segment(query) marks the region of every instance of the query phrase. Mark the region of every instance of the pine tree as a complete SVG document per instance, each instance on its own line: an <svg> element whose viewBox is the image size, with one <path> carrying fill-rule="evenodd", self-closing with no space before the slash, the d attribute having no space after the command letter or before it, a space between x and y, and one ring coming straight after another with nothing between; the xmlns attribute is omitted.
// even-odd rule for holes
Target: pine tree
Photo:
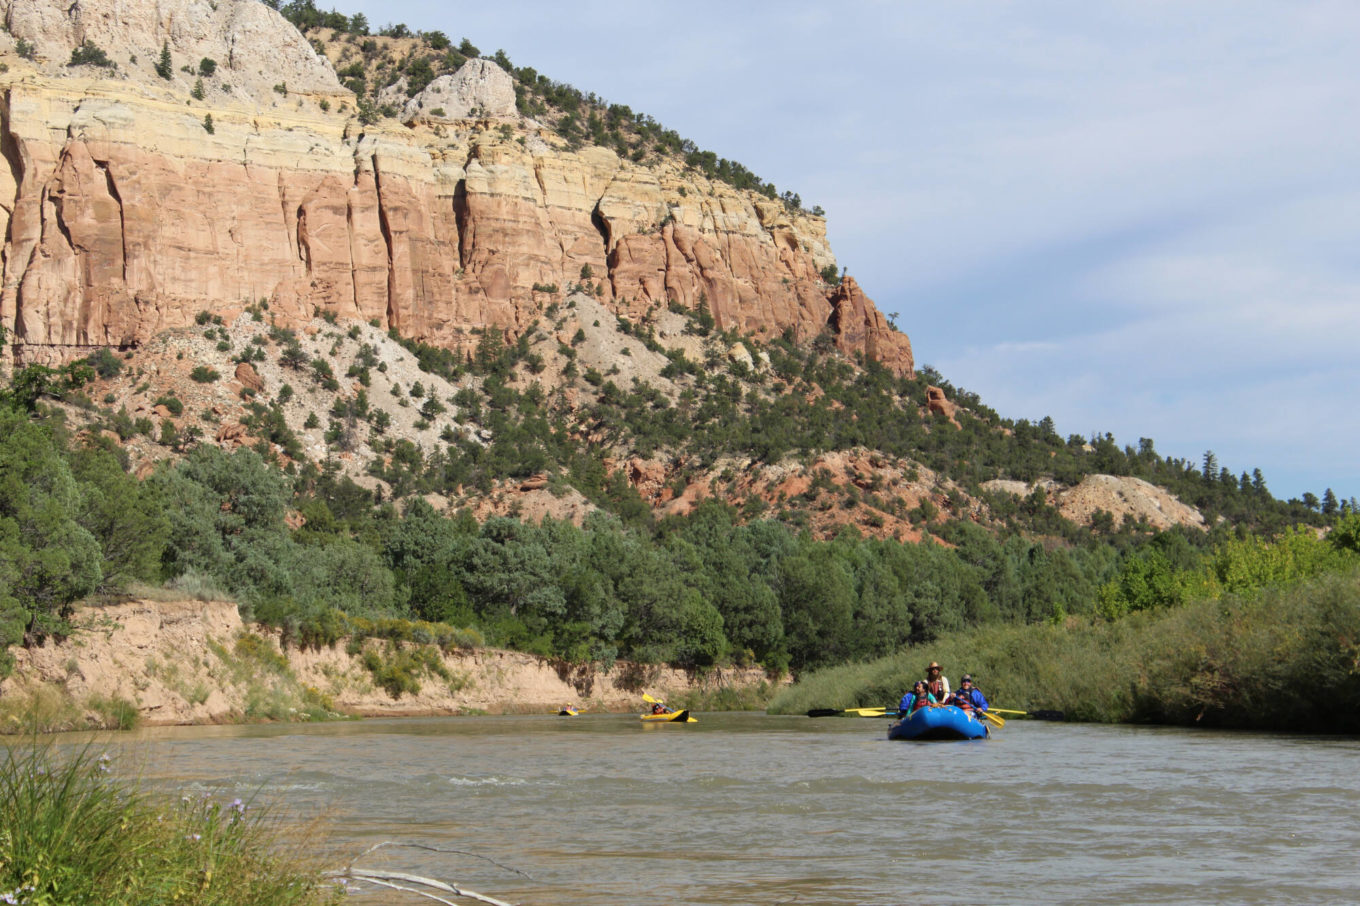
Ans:
<svg viewBox="0 0 1360 906"><path fill-rule="evenodd" d="M172 61L170 52L168 46L168 40L163 45L159 60L155 67L156 73L162 78L170 81L172 72Z"/></svg>

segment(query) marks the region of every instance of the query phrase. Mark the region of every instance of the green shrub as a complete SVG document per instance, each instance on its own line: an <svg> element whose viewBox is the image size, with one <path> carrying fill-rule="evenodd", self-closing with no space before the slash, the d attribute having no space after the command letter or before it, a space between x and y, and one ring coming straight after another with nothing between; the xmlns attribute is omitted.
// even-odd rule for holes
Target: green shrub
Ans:
<svg viewBox="0 0 1360 906"><path fill-rule="evenodd" d="M117 376L123 368L123 361L107 347L102 347L86 358L86 362L93 368L100 378L109 379Z"/></svg>
<svg viewBox="0 0 1360 906"><path fill-rule="evenodd" d="M92 65L107 68L114 68L114 64L103 50L87 38L81 45L73 49L68 66Z"/></svg>
<svg viewBox="0 0 1360 906"><path fill-rule="evenodd" d="M220 379L220 375L217 371L206 366L201 365L192 370L190 377L193 380L200 383L211 383Z"/></svg>
<svg viewBox="0 0 1360 906"><path fill-rule="evenodd" d="M87 701L87 706L101 717L101 726L107 729L127 730L134 729L140 721L140 713L136 704L120 697L112 697L94 696Z"/></svg>
<svg viewBox="0 0 1360 906"><path fill-rule="evenodd" d="M168 394L158 397L153 404L155 406L164 406L173 416L177 417L181 415L183 411L183 403L176 397Z"/></svg>

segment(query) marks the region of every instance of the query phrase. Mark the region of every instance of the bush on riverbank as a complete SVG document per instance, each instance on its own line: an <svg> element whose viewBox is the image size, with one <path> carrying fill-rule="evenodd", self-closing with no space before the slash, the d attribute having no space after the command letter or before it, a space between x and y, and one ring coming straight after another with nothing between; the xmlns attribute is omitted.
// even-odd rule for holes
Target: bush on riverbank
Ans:
<svg viewBox="0 0 1360 906"><path fill-rule="evenodd" d="M970 672L995 706L1025 710L1058 709L1072 719L1106 722L1138 722L1335 732L1360 732L1360 570L1351 569L1295 585L1271 587L1254 596L1204 599L1173 609L1133 614L1115 622L1071 619L1065 625L993 626L949 634L926 646L917 646L872 662L843 666L811 674L773 700L771 712L798 713L812 708L893 705L932 659L941 662L952 679Z"/></svg>
<svg viewBox="0 0 1360 906"><path fill-rule="evenodd" d="M339 889L322 881L320 864L302 848L303 841L292 837L253 804L186 797L174 802L111 776L107 756L94 757L90 749L65 759L42 745L10 748L0 764L0 902L22 904L95 903L122 906L153 906L177 902L216 906L300 906L339 902Z"/></svg>

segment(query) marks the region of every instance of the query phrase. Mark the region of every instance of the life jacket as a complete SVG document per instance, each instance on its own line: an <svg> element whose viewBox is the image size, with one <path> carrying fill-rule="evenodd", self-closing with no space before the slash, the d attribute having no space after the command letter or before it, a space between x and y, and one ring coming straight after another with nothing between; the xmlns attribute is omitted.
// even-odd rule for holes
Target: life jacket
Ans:
<svg viewBox="0 0 1360 906"><path fill-rule="evenodd" d="M914 695L913 700L909 709L909 713L917 710L928 705L931 701L929 693L919 693Z"/></svg>
<svg viewBox="0 0 1360 906"><path fill-rule="evenodd" d="M967 713L971 713L975 710L974 706L970 698L965 694L957 694L952 699L952 704Z"/></svg>
<svg viewBox="0 0 1360 906"><path fill-rule="evenodd" d="M927 681L927 691L934 695L937 701L943 700L944 691L944 683L942 678L931 681Z"/></svg>

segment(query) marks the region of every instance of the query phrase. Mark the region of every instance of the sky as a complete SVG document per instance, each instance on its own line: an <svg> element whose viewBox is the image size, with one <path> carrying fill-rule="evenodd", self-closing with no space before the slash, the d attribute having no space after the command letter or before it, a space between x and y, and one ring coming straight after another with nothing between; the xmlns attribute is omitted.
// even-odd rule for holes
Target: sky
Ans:
<svg viewBox="0 0 1360 906"><path fill-rule="evenodd" d="M1159 453L1200 463L1206 450L1235 474L1259 468L1276 497L1360 496L1360 360L1360 95L1360 5L1352 2L954 2L762 0L627 3L609 0L472 3L339 0L336 10L366 15L373 30L391 22L471 40L487 55L500 48L515 63L642 113L827 212L829 239L839 262L911 339L918 366L929 365L1009 419L1053 417L1060 435L1111 433L1121 445L1152 437Z"/></svg>

